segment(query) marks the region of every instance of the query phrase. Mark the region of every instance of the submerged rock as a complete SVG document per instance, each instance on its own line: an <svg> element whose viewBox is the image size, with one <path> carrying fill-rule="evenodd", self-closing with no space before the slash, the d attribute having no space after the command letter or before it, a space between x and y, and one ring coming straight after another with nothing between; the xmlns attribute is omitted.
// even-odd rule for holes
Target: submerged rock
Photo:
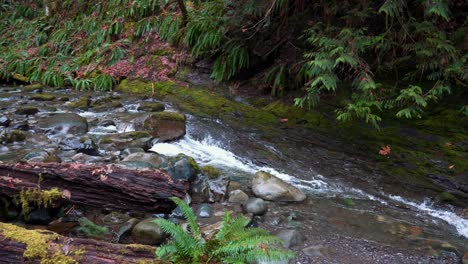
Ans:
<svg viewBox="0 0 468 264"><path fill-rule="evenodd" d="M186 132L186 118L184 114L173 112L156 112L158 113L153 113L148 116L142 121L141 120L136 124L139 129L147 130L151 133L153 137L157 137L161 142L165 142L178 139L184 136Z"/></svg>
<svg viewBox="0 0 468 264"><path fill-rule="evenodd" d="M252 190L255 195L266 200L274 201L297 202L302 201L306 199L306 195L299 189L268 173L263 171L259 171L254 175L252 182Z"/></svg>
<svg viewBox="0 0 468 264"><path fill-rule="evenodd" d="M166 237L166 235L159 225L154 222L155 218L149 218L142 221L135 225L132 231L131 235L135 243L151 245L158 245L163 243Z"/></svg>
<svg viewBox="0 0 468 264"><path fill-rule="evenodd" d="M296 229L289 229L285 230L282 230L276 234L283 242L283 246L287 248L290 248L298 245L302 245L304 243L305 239L304 235L298 230Z"/></svg>
<svg viewBox="0 0 468 264"><path fill-rule="evenodd" d="M65 134L68 133L78 135L84 134L88 132L88 124L86 119L82 117L77 114L71 113L59 113L46 118L44 118L38 121L38 125L41 129L55 133Z"/></svg>
<svg viewBox="0 0 468 264"><path fill-rule="evenodd" d="M203 218L207 218L211 217L212 211L210 205L206 203L202 203L204 204L201 204L197 211L197 216Z"/></svg>

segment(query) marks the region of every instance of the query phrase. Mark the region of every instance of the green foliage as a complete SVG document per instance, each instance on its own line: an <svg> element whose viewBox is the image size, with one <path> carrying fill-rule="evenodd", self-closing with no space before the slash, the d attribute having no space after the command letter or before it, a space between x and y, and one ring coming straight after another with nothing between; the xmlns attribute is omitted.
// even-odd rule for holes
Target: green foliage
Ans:
<svg viewBox="0 0 468 264"><path fill-rule="evenodd" d="M184 202L177 198L171 198L179 207L187 220L189 228L188 232L184 231L181 226L164 219L156 219L155 222L160 225L163 230L171 235L172 239L166 244L158 248L156 252L157 257L161 259L167 259L175 263L251 263L257 261L275 261L292 259L295 255L289 251L280 249L281 240L274 236L270 235L267 231L260 228L254 228L246 227L250 221L246 217L232 218L228 212L225 213L221 229L210 239L206 241L202 236L198 226L196 217L191 208Z"/></svg>
<svg viewBox="0 0 468 264"><path fill-rule="evenodd" d="M453 39L461 39L456 30L451 38L447 31L439 26L441 20L450 21L450 13L448 3L442 0L414 1L387 0L374 11L367 11L368 14L379 14L384 16L385 27L368 29L360 23L348 23L348 27L337 27L316 23L305 31L306 41L310 48L304 55L305 61L298 75L298 80L304 84L306 93L303 97L295 99L295 105L313 107L319 103L321 97L335 94L340 89L348 89L349 98L341 102L344 106L336 110L336 116L339 121L362 120L378 128L384 112L393 112L397 118L421 118L426 108L433 104L441 101L443 97L467 87L468 78L466 62L466 54L462 55L461 50L454 45ZM426 13L423 17L414 15L407 10L422 4ZM394 75L398 82L395 86L384 86L377 81L387 82L389 74ZM401 79L400 68L404 71ZM339 10L335 13L339 18Z"/></svg>
<svg viewBox="0 0 468 264"><path fill-rule="evenodd" d="M77 230L79 233L84 235L88 237L94 237L94 238L102 236L110 232L107 227L104 227L97 225L85 217L82 217L78 219L78 221L80 225L78 229Z"/></svg>

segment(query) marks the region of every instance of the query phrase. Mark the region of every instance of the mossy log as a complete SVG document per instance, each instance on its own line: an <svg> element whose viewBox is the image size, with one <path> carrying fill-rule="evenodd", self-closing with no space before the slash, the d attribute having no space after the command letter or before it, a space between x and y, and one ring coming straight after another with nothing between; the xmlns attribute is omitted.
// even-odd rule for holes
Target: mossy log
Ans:
<svg viewBox="0 0 468 264"><path fill-rule="evenodd" d="M168 199L172 197L184 198L189 184L180 180L173 180L166 172L155 169L134 170L123 168L113 165L88 165L72 163L0 163L0 193L9 197L17 197L23 192L37 189L44 190L58 189L62 194L62 199L68 200L70 203L84 205L99 208L105 208L129 211L160 212L167 212L173 209L175 205Z"/></svg>
<svg viewBox="0 0 468 264"><path fill-rule="evenodd" d="M87 263L116 263L158 263L155 259L155 248L150 246L140 245L130 245L114 244L102 241L88 239L64 237L52 232L43 230L30 230L10 224L0 223L0 263L10 264L21 263L30 263L53 264L60 263L64 264Z"/></svg>

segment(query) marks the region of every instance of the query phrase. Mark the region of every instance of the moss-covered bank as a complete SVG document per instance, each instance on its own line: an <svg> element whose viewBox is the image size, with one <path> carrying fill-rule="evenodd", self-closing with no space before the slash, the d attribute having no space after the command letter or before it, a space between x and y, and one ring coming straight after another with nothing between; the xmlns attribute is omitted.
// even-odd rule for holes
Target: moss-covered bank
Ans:
<svg viewBox="0 0 468 264"><path fill-rule="evenodd" d="M375 162L382 172L394 181L408 189L416 188L420 191L430 191L434 198L438 193L447 192L456 197L449 202L461 205L468 200L468 195L460 189L468 184L468 178L466 174L468 156L467 151L468 134L466 133L468 118L460 114L458 110L448 109L435 113L420 120L415 120L408 122L393 120L386 121L379 131L374 128L362 123L339 123L332 117L328 117L319 110L309 111L289 105L279 101L268 104L260 108L232 101L212 90L185 87L173 82L161 82L151 83L138 80L124 80L115 89L120 92L127 92L135 94L150 95L175 103L181 110L202 117L216 117L235 127L257 129L271 136L280 135L281 131L276 128L288 128L307 129L313 132L332 138L338 139L350 148L336 149L340 146L330 146L330 150L346 152L350 149L352 155L359 155ZM379 149L388 145L391 149L390 155L385 156L379 155Z"/></svg>

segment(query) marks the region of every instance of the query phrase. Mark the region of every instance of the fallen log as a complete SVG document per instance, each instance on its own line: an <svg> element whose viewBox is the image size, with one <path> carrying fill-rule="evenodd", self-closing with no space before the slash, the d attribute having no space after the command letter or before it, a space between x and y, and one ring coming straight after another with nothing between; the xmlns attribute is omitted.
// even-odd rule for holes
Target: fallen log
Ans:
<svg viewBox="0 0 468 264"><path fill-rule="evenodd" d="M142 245L132 245L114 244L97 240L65 237L49 231L41 230L30 230L10 224L0 223L0 263L10 264L23 263L42 263L46 264L61 263L67 264L78 263L108 264L127 263L160 263L155 260L155 248L150 246Z"/></svg>
<svg viewBox="0 0 468 264"><path fill-rule="evenodd" d="M186 182L173 180L166 172L154 169L135 170L123 168L113 165L88 165L72 163L18 163L14 164L0 163L0 194L10 197L16 197L24 191L51 190L55 188L62 193L61 199L67 199L70 203L100 208L105 208L129 211L160 212L167 212L173 209L175 205L168 199L175 196L181 198L185 196L188 186Z"/></svg>

